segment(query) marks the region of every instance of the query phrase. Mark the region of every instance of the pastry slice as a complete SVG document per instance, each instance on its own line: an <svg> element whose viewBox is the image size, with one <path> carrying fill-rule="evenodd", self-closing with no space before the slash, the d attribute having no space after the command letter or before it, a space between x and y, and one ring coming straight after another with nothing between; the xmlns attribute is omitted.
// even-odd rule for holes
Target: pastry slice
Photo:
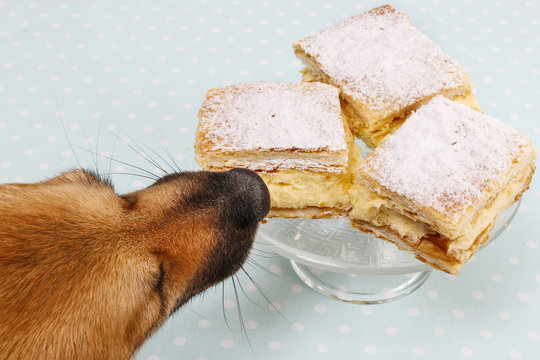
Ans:
<svg viewBox="0 0 540 360"><path fill-rule="evenodd" d="M490 232L502 212L521 197L524 191L528 189L535 166L535 151L530 140L502 122L442 96L436 96L427 104L421 107L396 131L392 134L359 165L354 175L355 186L352 211L349 216L353 226L396 244L400 248L414 253L420 260L449 273L456 274L477 249L488 240Z"/></svg>
<svg viewBox="0 0 540 360"><path fill-rule="evenodd" d="M410 23L408 16L389 5L385 5L344 20L293 44L296 56L307 66L303 71L303 81L321 81L338 87L341 91L342 107L353 133L360 138L371 148L378 146L384 137L395 130L403 123L406 116L437 94L466 103L474 108L478 108L478 103L472 92L473 86L469 77L453 58L442 51L438 45Z"/></svg>
<svg viewBox="0 0 540 360"><path fill-rule="evenodd" d="M199 121L195 143L196 160L203 169L221 171L237 167L248 168L258 173L268 186L271 198L271 208L269 217L278 217L328 218L346 216L351 206L348 192L353 181L349 163L357 160L359 150L354 143L353 138L342 116L337 88L323 83L283 83L259 82L241 84L208 91L199 112Z"/></svg>

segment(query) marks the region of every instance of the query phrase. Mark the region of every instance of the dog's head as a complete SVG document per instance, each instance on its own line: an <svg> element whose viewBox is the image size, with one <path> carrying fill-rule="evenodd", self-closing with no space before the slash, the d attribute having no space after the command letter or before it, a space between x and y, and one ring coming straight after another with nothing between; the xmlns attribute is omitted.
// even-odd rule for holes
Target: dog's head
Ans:
<svg viewBox="0 0 540 360"><path fill-rule="evenodd" d="M259 176L249 170L235 169L225 172L186 172L167 175L145 189L124 195L117 195L110 183L86 171L73 171L39 184L11 184L0 186L0 217L2 221L0 232L0 269L4 282L0 289L0 337L10 339L7 350L26 357L39 355L64 356L68 354L84 358L127 358L179 307L195 295L231 275L241 267L251 248L258 225L268 212L270 204L268 190Z"/></svg>

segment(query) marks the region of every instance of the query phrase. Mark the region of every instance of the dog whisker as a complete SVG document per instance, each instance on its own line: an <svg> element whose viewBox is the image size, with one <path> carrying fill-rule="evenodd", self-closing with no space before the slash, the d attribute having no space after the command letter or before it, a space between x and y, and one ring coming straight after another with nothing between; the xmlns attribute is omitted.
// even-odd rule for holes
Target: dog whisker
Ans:
<svg viewBox="0 0 540 360"><path fill-rule="evenodd" d="M235 333L239 333L242 331L240 330L234 330L231 326L227 318L226 312L225 309L225 285L222 281L221 285L222 293L221 301L222 299L222 312L223 318L227 327L231 332ZM236 292L236 288L235 286L235 290Z"/></svg>
<svg viewBox="0 0 540 360"><path fill-rule="evenodd" d="M74 156L79 168L83 168L82 167L81 163L74 150L74 147L67 132L67 130L63 119L58 100L56 93L56 92L53 93L56 106L56 114L62 126L63 131L66 138L70 147L71 151L73 155Z"/></svg>
<svg viewBox="0 0 540 360"><path fill-rule="evenodd" d="M262 270L268 274L280 279L281 280L285 281L290 283L291 281L288 279L282 277L274 273L269 270L252 258L248 258L245 263L255 267L256 267Z"/></svg>
<svg viewBox="0 0 540 360"><path fill-rule="evenodd" d="M235 279L239 281L237 276L236 274L231 277L231 279L233 284L235 295L236 302L237 306L237 310L238 318L240 322L241 326L241 332L245 337L247 341L253 355L255 355L255 353L250 339L246 329L241 309L238 293L236 285Z"/></svg>
<svg viewBox="0 0 540 360"><path fill-rule="evenodd" d="M274 258L278 258L281 256L271 251L266 251L253 247L251 251L250 250L250 255L257 256L263 258L267 258L269 259Z"/></svg>
<svg viewBox="0 0 540 360"><path fill-rule="evenodd" d="M83 134L85 141L85 142L91 155L93 163L94 163L94 167L93 171L97 174L99 174L98 159L98 151L96 146L96 150L92 150L90 139L83 127L82 129Z"/></svg>
<svg viewBox="0 0 540 360"><path fill-rule="evenodd" d="M264 309L264 307L251 298L242 286L240 281L238 281L238 285L240 289L244 295L248 300L249 301L253 304L261 309ZM239 279L238 276L237 279Z"/></svg>
<svg viewBox="0 0 540 360"><path fill-rule="evenodd" d="M179 168L176 168L169 163L164 157L150 147L144 144L140 144L157 156L166 165L172 169L173 173L181 171ZM169 173L163 169L161 166L160 168L167 174Z"/></svg>
<svg viewBox="0 0 540 360"><path fill-rule="evenodd" d="M137 141L133 140L134 143L140 151L141 156L143 156L143 157L166 175L170 173L162 166L152 157L148 154L148 152L143 149L142 146L143 146L148 150L149 150L163 160L163 159L159 154L149 147L143 144L142 145Z"/></svg>
<svg viewBox="0 0 540 360"><path fill-rule="evenodd" d="M120 175L126 175L144 178L149 179L154 181L159 180L159 177L155 176L156 177L152 177L145 175L136 173L118 172L107 172L109 173L98 174L101 176Z"/></svg>
<svg viewBox="0 0 540 360"><path fill-rule="evenodd" d="M160 130L160 137L161 139L160 144L162 148L163 149L174 166L172 166L170 167L176 170L174 171L181 171L181 169L179 165L176 162L174 158L171 153L167 143L164 140L163 142L164 138Z"/></svg>
<svg viewBox="0 0 540 360"><path fill-rule="evenodd" d="M111 174L112 162L113 162L112 159L114 155L115 149L116 151L116 147L118 140L119 139L115 139L113 144L113 148L111 154L111 159L109 159L108 172L110 174Z"/></svg>
<svg viewBox="0 0 540 360"><path fill-rule="evenodd" d="M258 252L273 256L274 257L279 257L281 256L272 251L262 250L264 249L253 246L252 250L255 252Z"/></svg>
<svg viewBox="0 0 540 360"><path fill-rule="evenodd" d="M116 133L112 130L108 130L115 138L119 140L130 149L136 153L136 154L155 167L164 172L162 173L168 174L168 172L158 163L145 152L142 149L135 140L135 144L139 149L136 148L130 144L127 140L122 138ZM133 141L133 138L128 140Z"/></svg>
<svg viewBox="0 0 540 360"><path fill-rule="evenodd" d="M105 115L101 116L98 128L97 136L96 137L95 152L98 153L99 153L99 144L101 132L102 125L103 125L104 116ZM97 156L96 159L96 170L99 174L97 163Z"/></svg>
<svg viewBox="0 0 540 360"><path fill-rule="evenodd" d="M275 308L272 303L271 299L263 292L260 286L253 278L245 269L242 265L241 269L246 276L248 277L255 287L259 293L278 314L289 324L291 324L291 322L284 316L285 315L278 310L280 309Z"/></svg>
<svg viewBox="0 0 540 360"><path fill-rule="evenodd" d="M168 172L163 169L158 163L145 152L140 149L138 150L133 146L126 141L125 140L121 140L123 144L125 144L142 158L150 164L154 166L162 171L166 174L168 174ZM135 144L138 146L136 143Z"/></svg>
<svg viewBox="0 0 540 360"><path fill-rule="evenodd" d="M144 172L145 173L152 178L156 180L158 180L160 177L150 171L143 168L123 161L101 154L96 154L99 156L106 159L125 165ZM86 149L81 147L78 147L82 149L80 150L88 151L90 151Z"/></svg>

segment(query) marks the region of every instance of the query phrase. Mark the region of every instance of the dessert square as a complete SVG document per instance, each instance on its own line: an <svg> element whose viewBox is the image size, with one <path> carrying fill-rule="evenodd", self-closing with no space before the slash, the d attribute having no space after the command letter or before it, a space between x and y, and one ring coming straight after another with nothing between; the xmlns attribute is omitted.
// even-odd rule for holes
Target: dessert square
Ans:
<svg viewBox="0 0 540 360"><path fill-rule="evenodd" d="M196 161L205 170L226 170L236 167L248 168L258 173L268 186L271 197L271 208L269 216L317 218L345 216L350 209L350 201L348 193L353 178L348 163L356 160L358 151L341 112L338 88L322 83L286 83L259 82L241 84L208 91L199 112L199 121L195 143Z"/></svg>
<svg viewBox="0 0 540 360"><path fill-rule="evenodd" d="M401 125L409 113L438 94L463 102L478 109L477 99L472 95L472 84L468 75L453 58L442 51L439 46L411 24L407 16L389 5L385 5L346 19L302 40L293 43L295 54L305 65L303 81L321 81L339 87L341 94L343 111L354 134L359 137L371 148L379 145L383 138Z"/></svg>
<svg viewBox="0 0 540 360"><path fill-rule="evenodd" d="M521 197L529 186L533 172L536 152L528 138L496 119L441 96L436 96L427 104L415 111L403 125L392 134L359 165L354 175L355 187L352 210L349 216L353 226L395 243L400 248L413 252L419 258L435 267L455 275L481 244L487 241L491 230L502 212Z"/></svg>

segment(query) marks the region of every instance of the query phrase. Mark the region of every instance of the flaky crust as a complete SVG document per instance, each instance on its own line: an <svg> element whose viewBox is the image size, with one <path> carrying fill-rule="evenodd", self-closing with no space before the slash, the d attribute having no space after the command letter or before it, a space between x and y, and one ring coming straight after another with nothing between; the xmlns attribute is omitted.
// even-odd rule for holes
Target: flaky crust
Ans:
<svg viewBox="0 0 540 360"><path fill-rule="evenodd" d="M342 100L353 110L349 114L351 128L356 135L372 148L378 145L385 135L392 132L399 123L396 119L402 119L434 96L439 95L452 99L471 96L473 85L467 73L449 56L419 30L411 25L407 16L389 5L384 5L344 20L306 38L292 43L295 54L304 64L303 81L320 81L339 87ZM411 63L406 66L402 63L405 57ZM354 62L358 58L364 59L362 63ZM398 84L401 79L407 79Z"/></svg>
<svg viewBox="0 0 540 360"><path fill-rule="evenodd" d="M267 218L293 218L316 219L334 219L347 217L350 207L341 208L333 207L320 207L308 206L310 207L298 208L271 208Z"/></svg>
<svg viewBox="0 0 540 360"><path fill-rule="evenodd" d="M358 219L350 218L351 225L361 231L370 233L377 237L395 244L398 248L413 253L420 260L439 270L452 274L458 274L462 267L478 249L482 245L488 242L490 233L500 217L501 211L477 237L468 248L453 248L452 245L453 240L435 232L425 234L421 239L413 239L405 236L401 236L393 229L391 225L385 226L377 226L365 221ZM529 188L534 170L534 166L523 184L520 192L504 207L507 208L520 199L525 191Z"/></svg>

